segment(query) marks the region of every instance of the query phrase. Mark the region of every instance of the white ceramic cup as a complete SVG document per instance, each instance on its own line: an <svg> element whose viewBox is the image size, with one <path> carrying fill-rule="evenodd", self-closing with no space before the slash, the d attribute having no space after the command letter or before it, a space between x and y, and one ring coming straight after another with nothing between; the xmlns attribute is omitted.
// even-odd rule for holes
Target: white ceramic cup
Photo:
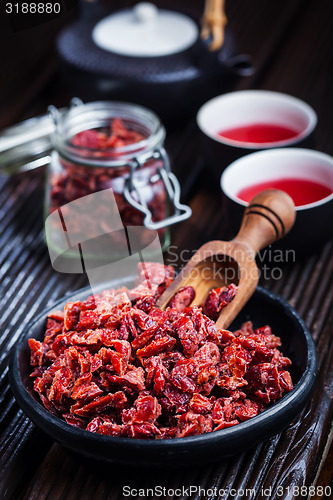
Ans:
<svg viewBox="0 0 333 500"><path fill-rule="evenodd" d="M274 147L286 147L298 145L311 146L312 135L317 123L317 116L314 110L306 103L299 99L286 94L271 91L253 90L237 91L221 95L210 100L201 107L197 115L197 124L202 133L204 150L209 165L220 174L231 162L245 154L264 149L270 149ZM283 126L295 130L296 134L289 139L258 143L235 140L220 136L219 132L254 124L269 124Z"/></svg>
<svg viewBox="0 0 333 500"><path fill-rule="evenodd" d="M238 195L241 189L272 180L291 178L297 178L317 182L326 186L331 190L331 194L315 202L296 207L296 223L285 239L281 241L282 246L293 248L300 253L310 253L317 250L333 236L333 158L326 154L314 150L298 148L282 148L256 152L245 156L233 162L226 168L221 177L221 189L229 201L229 215L235 215L237 220L248 203L241 199Z"/></svg>

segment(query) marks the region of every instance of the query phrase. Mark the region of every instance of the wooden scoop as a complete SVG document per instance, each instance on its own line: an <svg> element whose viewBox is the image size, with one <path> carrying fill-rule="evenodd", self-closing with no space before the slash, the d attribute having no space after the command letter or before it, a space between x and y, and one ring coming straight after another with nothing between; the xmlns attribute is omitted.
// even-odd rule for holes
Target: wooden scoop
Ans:
<svg viewBox="0 0 333 500"><path fill-rule="evenodd" d="M202 305L211 289L226 286L233 283L239 287L238 292L232 302L223 308L216 322L217 328L224 329L228 327L255 291L259 280L259 271L255 261L255 256L261 249L283 237L292 228L295 218L295 207L292 199L285 192L273 189L264 191L254 197L244 212L242 223L237 236L229 242L219 241L212 241L205 244L198 250L184 267L172 284L161 296L156 305L164 310L171 299L180 288L191 285L196 291L196 297L192 304Z"/></svg>

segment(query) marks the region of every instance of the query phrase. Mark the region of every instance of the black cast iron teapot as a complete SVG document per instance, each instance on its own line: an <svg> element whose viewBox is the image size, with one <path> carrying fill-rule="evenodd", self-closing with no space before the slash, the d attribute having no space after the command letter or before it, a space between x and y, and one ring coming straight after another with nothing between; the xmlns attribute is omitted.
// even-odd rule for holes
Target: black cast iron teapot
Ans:
<svg viewBox="0 0 333 500"><path fill-rule="evenodd" d="M165 9L158 9L155 5L145 2L130 8L106 14L105 8L97 0L88 2L81 0L81 14L78 20L61 32L57 41L58 52L63 63L64 75L78 94L85 99L117 99L135 102L153 109L164 121L168 122L193 115L204 102L214 96L231 90L239 76L247 76L253 74L253 67L249 56L235 54L232 36L227 28L222 49L212 53L208 49L208 42L201 41L195 13Z"/></svg>

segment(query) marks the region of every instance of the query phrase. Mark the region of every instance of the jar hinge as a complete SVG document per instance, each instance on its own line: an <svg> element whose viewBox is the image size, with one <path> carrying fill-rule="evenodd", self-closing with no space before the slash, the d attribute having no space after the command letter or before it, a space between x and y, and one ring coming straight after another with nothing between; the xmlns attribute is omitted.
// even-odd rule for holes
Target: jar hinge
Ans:
<svg viewBox="0 0 333 500"><path fill-rule="evenodd" d="M146 228L153 230L157 230L162 228L179 222L185 220L190 217L192 213L191 208L186 205L180 203L180 186L177 178L170 170L170 165L168 156L164 148L160 148L154 152L153 158L160 159L164 162L162 167L157 168L157 174L153 175L150 180L154 183L161 179L163 184L171 205L173 213L172 215L156 222L152 220L152 214L144 198L143 194L134 177L134 172L137 168L142 167L146 159L143 161L138 158L134 159L130 166L130 177L125 181L124 196L128 203L145 215L143 223ZM138 202L134 198L131 193L135 191Z"/></svg>

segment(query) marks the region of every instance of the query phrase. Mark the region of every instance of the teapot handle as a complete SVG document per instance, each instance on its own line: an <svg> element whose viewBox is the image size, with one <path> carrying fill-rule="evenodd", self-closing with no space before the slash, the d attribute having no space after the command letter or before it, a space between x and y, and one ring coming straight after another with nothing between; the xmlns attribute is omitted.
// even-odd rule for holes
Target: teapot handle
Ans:
<svg viewBox="0 0 333 500"><path fill-rule="evenodd" d="M204 66L206 68L212 68L213 65L218 69L219 66L224 69L237 76L252 76L255 72L255 68L252 57L247 54L243 54L231 55L230 57L226 57L223 47L220 50L212 52L208 49L213 37L208 38L200 41L200 66Z"/></svg>

